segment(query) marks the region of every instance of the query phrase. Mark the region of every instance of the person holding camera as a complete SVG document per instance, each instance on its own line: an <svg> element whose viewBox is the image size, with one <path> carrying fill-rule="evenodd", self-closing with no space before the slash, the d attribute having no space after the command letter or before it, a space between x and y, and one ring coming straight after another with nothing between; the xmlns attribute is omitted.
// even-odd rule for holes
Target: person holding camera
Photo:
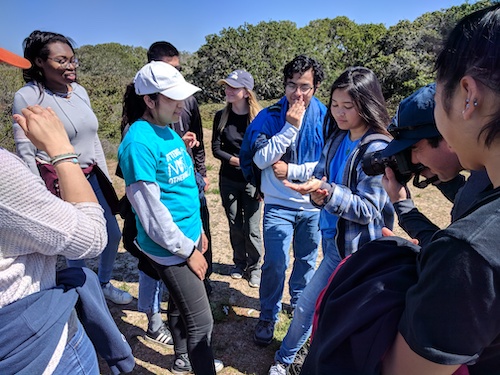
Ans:
<svg viewBox="0 0 500 375"><path fill-rule="evenodd" d="M381 153L381 159L392 168L379 168L372 164L371 170L385 169L384 187L388 193L397 215L401 228L410 236L418 240L421 246L427 245L433 235L439 228L426 217L416 208L408 190L396 176L403 175L409 179L414 171L418 175L426 176L454 205L451 214L451 222L457 220L471 205L479 193L485 189L490 183L488 176L484 170L472 171L468 180L459 172L464 169L455 153L449 146L447 142L438 131L434 117L435 102L434 98L436 85L434 83L419 89L401 102L389 129L394 138L388 146ZM423 185L414 181L414 185Z"/></svg>

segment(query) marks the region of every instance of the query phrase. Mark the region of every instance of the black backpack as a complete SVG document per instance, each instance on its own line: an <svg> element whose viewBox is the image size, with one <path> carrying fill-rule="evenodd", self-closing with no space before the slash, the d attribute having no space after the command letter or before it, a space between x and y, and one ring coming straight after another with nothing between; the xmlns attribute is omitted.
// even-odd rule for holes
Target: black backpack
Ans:
<svg viewBox="0 0 500 375"><path fill-rule="evenodd" d="M328 375L336 374L345 375L361 375L380 374L381 363L384 355L393 343L397 333L399 321L405 306L406 291L417 282L417 255L421 248L404 239L397 237L385 237L367 243L351 256L339 267L317 303L314 328L314 335L311 341L309 352L303 364L301 374Z"/></svg>

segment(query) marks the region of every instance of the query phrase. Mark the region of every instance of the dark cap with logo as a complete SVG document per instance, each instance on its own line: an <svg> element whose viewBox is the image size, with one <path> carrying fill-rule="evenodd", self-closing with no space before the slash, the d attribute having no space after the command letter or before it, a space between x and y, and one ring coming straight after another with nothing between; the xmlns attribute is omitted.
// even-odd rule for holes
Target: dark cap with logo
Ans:
<svg viewBox="0 0 500 375"><path fill-rule="evenodd" d="M434 102L435 86L435 82L419 89L409 96L401 101L396 114L388 128L389 132L395 137L382 152L384 156L392 156L410 147L422 139L433 138L440 135L435 123L434 114L435 100Z"/></svg>

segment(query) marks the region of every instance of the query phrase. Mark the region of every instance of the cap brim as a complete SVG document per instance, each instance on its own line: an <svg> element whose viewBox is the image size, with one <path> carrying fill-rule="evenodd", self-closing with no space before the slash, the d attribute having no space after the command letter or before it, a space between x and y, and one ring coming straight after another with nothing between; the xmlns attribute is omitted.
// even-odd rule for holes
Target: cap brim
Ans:
<svg viewBox="0 0 500 375"><path fill-rule="evenodd" d="M186 99L195 93L202 90L200 88L190 83L184 81L176 86L172 87L159 93L171 99L176 100L184 100Z"/></svg>
<svg viewBox="0 0 500 375"><path fill-rule="evenodd" d="M13 66L18 67L23 69L27 69L31 67L31 62L23 57L20 56L2 48L0 48L0 61L4 62Z"/></svg>
<svg viewBox="0 0 500 375"><path fill-rule="evenodd" d="M408 148L421 140L422 139L398 139L396 140L392 140L382 152L382 156L387 157L394 155Z"/></svg>
<svg viewBox="0 0 500 375"><path fill-rule="evenodd" d="M220 85L226 84L233 88L242 88L245 86L235 80L229 79L222 79L216 82Z"/></svg>

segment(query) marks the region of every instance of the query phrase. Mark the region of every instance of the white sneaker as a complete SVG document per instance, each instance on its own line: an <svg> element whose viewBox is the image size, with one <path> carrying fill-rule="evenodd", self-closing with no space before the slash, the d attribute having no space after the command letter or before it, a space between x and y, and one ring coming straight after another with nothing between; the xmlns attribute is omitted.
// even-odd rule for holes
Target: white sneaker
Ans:
<svg viewBox="0 0 500 375"><path fill-rule="evenodd" d="M105 298L110 301L116 304L123 305L128 304L132 302L133 298L128 292L121 290L115 287L109 282L101 287Z"/></svg>
<svg viewBox="0 0 500 375"><path fill-rule="evenodd" d="M275 364L270 367L268 375L286 375L287 373L287 366L277 361L276 360Z"/></svg>
<svg viewBox="0 0 500 375"><path fill-rule="evenodd" d="M214 364L216 372L217 373L221 371L224 367L224 365L222 361L217 359L214 359Z"/></svg>

